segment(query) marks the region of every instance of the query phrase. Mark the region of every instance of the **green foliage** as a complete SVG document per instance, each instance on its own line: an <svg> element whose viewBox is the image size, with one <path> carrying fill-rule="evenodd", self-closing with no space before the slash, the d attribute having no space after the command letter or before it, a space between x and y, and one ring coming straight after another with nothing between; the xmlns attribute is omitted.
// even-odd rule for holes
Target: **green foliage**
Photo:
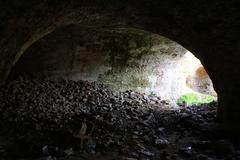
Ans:
<svg viewBox="0 0 240 160"><path fill-rule="evenodd" d="M182 105L184 104L188 106L193 105L197 105L202 104L209 103L215 100L216 98L212 96L208 95L200 94L201 93L196 93L192 92L194 93L187 93L183 95L179 98L177 100L177 105L181 106Z"/></svg>
<svg viewBox="0 0 240 160"><path fill-rule="evenodd" d="M210 103L215 100L215 97L213 96L208 95L204 96L204 98L202 100L203 103Z"/></svg>
<svg viewBox="0 0 240 160"><path fill-rule="evenodd" d="M188 93L181 96L181 97L177 99L177 105L183 105L184 104L189 105L196 104L194 103L198 102L198 96L194 93Z"/></svg>

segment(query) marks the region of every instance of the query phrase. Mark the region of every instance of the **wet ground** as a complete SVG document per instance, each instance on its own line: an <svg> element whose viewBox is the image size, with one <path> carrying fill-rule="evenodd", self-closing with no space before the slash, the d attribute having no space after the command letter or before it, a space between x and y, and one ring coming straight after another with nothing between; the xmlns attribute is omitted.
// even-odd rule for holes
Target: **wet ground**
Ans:
<svg viewBox="0 0 240 160"><path fill-rule="evenodd" d="M149 96L131 91L119 92L115 92L106 86L100 84L81 81L76 82L72 81L40 81L17 79L1 86L0 98L0 159L6 160L17 159L27 160L31 159L44 160L53 160L57 159L64 160L114 160L149 160L153 159L160 160L236 160L240 159L240 144L236 141L231 139L223 134L223 131L219 128L216 117L216 102L206 105L175 108L169 106L167 101L154 96Z"/></svg>

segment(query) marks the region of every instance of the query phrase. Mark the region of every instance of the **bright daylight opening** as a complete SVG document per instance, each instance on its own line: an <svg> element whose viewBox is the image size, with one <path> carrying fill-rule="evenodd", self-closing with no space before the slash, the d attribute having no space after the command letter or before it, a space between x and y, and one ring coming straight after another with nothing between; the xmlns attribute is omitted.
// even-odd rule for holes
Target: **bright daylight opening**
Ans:
<svg viewBox="0 0 240 160"><path fill-rule="evenodd" d="M200 60L195 57L191 52L187 51L182 57L173 60L168 58L164 59L162 64L158 68L158 74L153 74L148 76L148 80L151 85L142 91L150 95L161 97L166 103L172 106L185 106L196 105L213 102L213 101L217 101L217 94L214 90L212 82L206 71L200 61ZM139 87L137 89L141 90L143 88Z"/></svg>
<svg viewBox="0 0 240 160"><path fill-rule="evenodd" d="M189 105L205 103L209 103L217 100L217 94L214 90L212 82L206 71L200 61L200 60L195 57L190 51L186 52L184 56L177 61L178 65L174 72L174 76L176 76L172 78L177 80L176 81L172 80L172 84L171 85L173 90L170 93L169 97L180 106L183 105Z"/></svg>

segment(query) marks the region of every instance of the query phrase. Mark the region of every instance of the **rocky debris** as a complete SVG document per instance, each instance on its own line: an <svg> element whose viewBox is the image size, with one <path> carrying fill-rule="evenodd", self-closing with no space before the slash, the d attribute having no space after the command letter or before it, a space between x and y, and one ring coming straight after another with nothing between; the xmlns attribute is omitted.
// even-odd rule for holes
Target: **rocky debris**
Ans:
<svg viewBox="0 0 240 160"><path fill-rule="evenodd" d="M165 147L169 145L169 144L168 140L164 139L156 139L155 142L156 145L160 147Z"/></svg>
<svg viewBox="0 0 240 160"><path fill-rule="evenodd" d="M64 159L78 157L75 159L89 159L89 157L94 157L98 159L116 157L115 159L160 159L175 159L179 160L184 159L224 159L225 156L235 159L239 158L239 146L229 140L225 139L218 127L216 121L216 102L208 105L186 107L177 109L169 108L166 109L165 102L161 103L159 97L149 96L131 91L119 92L115 92L103 84L80 81L43 81L23 80L19 79L8 83L1 86L0 113L0 126L1 128L0 137L7 137L15 147L6 147L10 145L0 144L0 153L6 157L14 155L12 159L27 158L31 159L43 157L39 159Z"/></svg>

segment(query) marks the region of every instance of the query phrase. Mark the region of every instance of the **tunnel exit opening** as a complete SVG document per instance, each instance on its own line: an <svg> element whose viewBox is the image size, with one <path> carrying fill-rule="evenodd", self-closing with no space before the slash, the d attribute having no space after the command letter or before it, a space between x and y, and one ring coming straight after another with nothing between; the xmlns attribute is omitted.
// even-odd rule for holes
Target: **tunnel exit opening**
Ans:
<svg viewBox="0 0 240 160"><path fill-rule="evenodd" d="M205 104L210 103L214 101L217 101L217 94L214 89L213 86L212 82L208 74L201 63L200 60L195 57L191 52L187 51L183 56L175 61L174 60L175 65L171 66L169 66L169 71L168 69L164 75L163 73L162 79L166 79L165 83L167 84L164 86L169 86L168 88L157 91L155 87L155 89L157 93L158 94L166 99L168 99L179 106L185 106ZM168 92L169 93L164 93L164 92ZM169 72L171 73L166 73Z"/></svg>
<svg viewBox="0 0 240 160"><path fill-rule="evenodd" d="M165 56L163 55L160 59L161 62L154 62L148 60L149 64L146 68L150 67L152 69L147 71L146 76L147 74L148 85L144 87L141 84L132 89L134 90L145 93L151 96L156 96L161 98L165 102L171 106L177 107L182 106L188 106L206 104L217 101L217 94L214 89L212 81L209 76L204 67L201 63L199 59L194 56L191 52L184 50L181 56L174 57L170 56ZM132 83L138 83L138 80L137 80Z"/></svg>

